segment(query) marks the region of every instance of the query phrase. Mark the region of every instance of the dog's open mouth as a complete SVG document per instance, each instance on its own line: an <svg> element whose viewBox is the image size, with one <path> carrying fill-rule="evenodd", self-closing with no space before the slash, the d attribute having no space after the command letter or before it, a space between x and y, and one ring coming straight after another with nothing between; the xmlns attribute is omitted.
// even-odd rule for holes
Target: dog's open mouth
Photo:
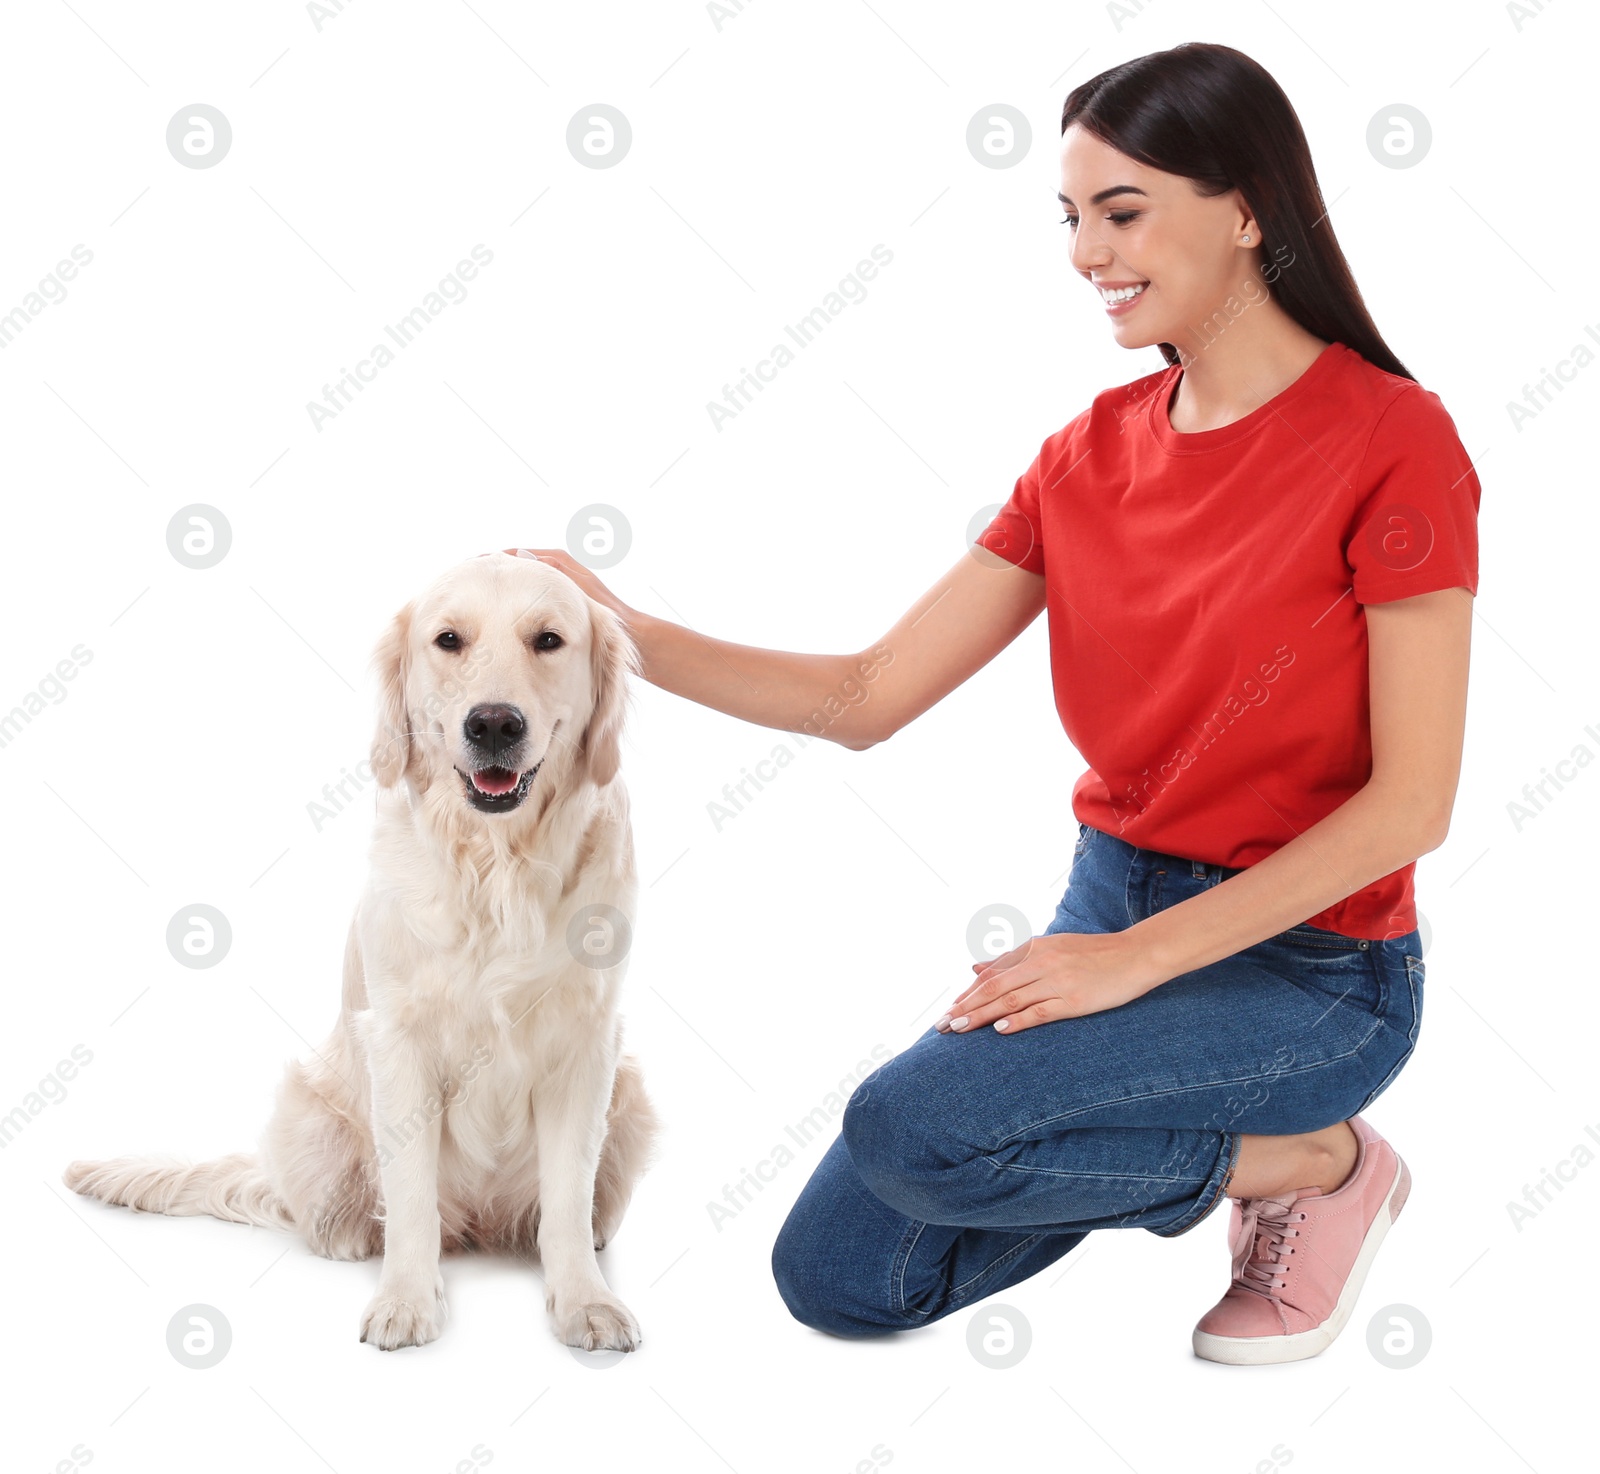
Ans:
<svg viewBox="0 0 1600 1474"><path fill-rule="evenodd" d="M533 778L542 764L542 760L532 768L520 773L503 767L491 766L478 769L469 774L457 770L462 778L469 801L482 813L504 813L518 808L529 792Z"/></svg>

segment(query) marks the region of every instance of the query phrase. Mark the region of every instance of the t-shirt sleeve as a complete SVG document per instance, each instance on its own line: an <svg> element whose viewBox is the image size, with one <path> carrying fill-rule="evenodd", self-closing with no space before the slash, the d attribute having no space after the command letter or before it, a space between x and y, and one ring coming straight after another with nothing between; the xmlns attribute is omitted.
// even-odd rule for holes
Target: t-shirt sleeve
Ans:
<svg viewBox="0 0 1600 1474"><path fill-rule="evenodd" d="M1452 420L1437 395L1414 384L1400 391L1378 420L1366 451L1357 487L1360 500L1345 551L1358 603L1379 603L1460 586L1478 593L1478 513L1482 488Z"/></svg>
<svg viewBox="0 0 1600 1474"><path fill-rule="evenodd" d="M1044 452L1042 448L1029 467L1016 482L1012 493L977 539L975 543L1008 562L1041 576L1045 571L1043 533L1039 508L1040 467Z"/></svg>
<svg viewBox="0 0 1600 1474"><path fill-rule="evenodd" d="M976 545L984 547L1006 561L1033 573L1045 574L1045 545L1041 511L1041 487L1047 483L1076 421L1045 439L1029 467L1018 479L1010 496L976 540Z"/></svg>

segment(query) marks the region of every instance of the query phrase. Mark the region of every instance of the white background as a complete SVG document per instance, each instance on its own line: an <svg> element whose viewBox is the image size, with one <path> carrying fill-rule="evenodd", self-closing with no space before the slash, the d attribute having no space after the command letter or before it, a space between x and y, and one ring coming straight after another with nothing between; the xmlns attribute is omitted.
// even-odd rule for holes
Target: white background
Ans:
<svg viewBox="0 0 1600 1474"><path fill-rule="evenodd" d="M1519 829L1507 805L1576 746L1600 752L1589 584L1597 526L1588 444L1600 368L1586 368L1520 432L1506 408L1600 323L1593 279L1592 13L1567 4L1515 22L1501 3L1127 5L757 1L718 27L701 4L353 3L319 28L298 4L50 4L7 12L1 315L81 243L94 260L0 352L7 503L0 711L21 703L81 643L93 660L2 750L10 1017L0 1043L0 1113L22 1105L75 1045L94 1057L0 1152L10 1351L7 1469L49 1470L83 1444L98 1469L448 1470L492 1450L494 1465L764 1471L1009 1468L1044 1457L1081 1470L1349 1469L1357 1458L1488 1470L1559 1469L1590 1392L1591 1238L1600 1168L1573 1157L1593 1123L1594 967L1584 943L1599 776L1589 766ZM631 522L632 551L603 577L630 604L739 642L815 652L864 648L961 554L968 528L1096 392L1162 367L1157 350L1119 351L1056 223L1058 114L1069 89L1116 62L1194 38L1239 46L1278 77L1304 121L1336 231L1387 342L1449 409L1483 480L1482 571L1464 771L1450 839L1419 865L1418 901L1433 934L1420 1050L1371 1117L1411 1161L1417 1187L1341 1341L1315 1361L1239 1370L1195 1360L1189 1330L1228 1283L1222 1214L1177 1240L1108 1232L1002 1297L1032 1326L1030 1354L998 1372L968 1352L969 1309L919 1331L869 1342L830 1339L790 1319L768 1271L772 1239L823 1147L810 1147L719 1232L706 1207L879 1046L904 1049L969 980L968 920L1001 902L1046 925L1071 862L1073 753L1051 703L1044 619L936 710L867 754L816 742L718 833L706 805L783 738L638 684L625 753L643 887L625 1009L668 1139L603 1265L645 1328L641 1350L588 1367L551 1337L532 1267L483 1255L446 1262L451 1317L439 1342L387 1356L356 1340L378 1265L323 1262L291 1235L98 1207L60 1185L66 1161L156 1149L201 1158L254 1145L283 1065L334 1022L343 936L364 875L372 790L317 832L306 807L366 755L375 714L367 658L390 615L450 563L502 545L561 545L577 508L609 502ZM705 408L880 242L894 253L868 293L720 432ZM480 242L494 263L338 417L316 429L305 407ZM195 972L166 952L168 918L197 901L221 908L234 930L224 963ZM998 101L1027 114L1034 146L1014 168L980 168L964 144L968 119ZM1390 170L1367 152L1368 119L1396 101L1422 109L1435 137L1422 165ZM634 143L616 168L581 168L565 147L568 119L598 101L629 117ZM234 142L215 168L180 168L164 145L169 118L196 101L225 113ZM197 501L226 514L234 545L216 568L191 571L167 551L168 520ZM166 1350L168 1320L191 1302L221 1310L234 1342L216 1368L189 1370ZM1367 1320L1391 1303L1421 1311L1434 1339L1418 1366L1395 1371L1367 1349ZM1519 1230L1506 1205L1564 1160L1572 1180Z"/></svg>

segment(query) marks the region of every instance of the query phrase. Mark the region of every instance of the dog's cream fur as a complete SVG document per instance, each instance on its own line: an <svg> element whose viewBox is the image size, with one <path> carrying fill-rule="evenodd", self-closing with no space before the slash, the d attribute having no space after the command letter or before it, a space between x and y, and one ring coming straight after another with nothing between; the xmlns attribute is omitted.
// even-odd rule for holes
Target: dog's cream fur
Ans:
<svg viewBox="0 0 1600 1474"><path fill-rule="evenodd" d="M445 1313L440 1251L477 1246L539 1253L555 1335L573 1347L633 1350L641 1338L636 1318L605 1284L595 1254L615 1233L659 1130L635 1057L622 1052L619 1000L631 933L610 923L634 915L637 888L626 790L618 773L628 677L639 672L637 652L619 619L546 562L498 553L459 564L397 614L376 651L382 708L371 761L379 785L368 881L347 937L340 1018L322 1048L289 1068L258 1153L193 1165L165 1156L70 1164L64 1180L79 1193L135 1208L299 1229L317 1254L349 1260L384 1254L378 1287L361 1320L361 1338L388 1349L432 1341ZM520 806L507 813L479 812L465 776L485 763L464 732L467 714L489 702L519 709L527 730L503 767L537 770ZM443 631L456 631L460 649L440 648Z"/></svg>

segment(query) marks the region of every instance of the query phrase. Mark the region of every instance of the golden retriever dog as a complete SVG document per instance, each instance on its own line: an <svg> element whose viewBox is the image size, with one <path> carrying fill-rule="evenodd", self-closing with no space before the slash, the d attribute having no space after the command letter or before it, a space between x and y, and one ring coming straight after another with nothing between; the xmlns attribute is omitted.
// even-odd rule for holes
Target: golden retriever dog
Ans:
<svg viewBox="0 0 1600 1474"><path fill-rule="evenodd" d="M377 808L367 881L347 937L339 1020L314 1057L289 1065L258 1152L194 1164L168 1156L71 1163L63 1178L79 1194L143 1210L297 1229L317 1254L344 1260L383 1255L377 1288L360 1321L361 1339L386 1349L427 1343L438 1335L445 1312L441 1252L475 1247L537 1253L546 1279L546 1308L559 1341L586 1349L635 1350L641 1338L636 1318L605 1282L595 1254L615 1233L660 1130L634 1055L623 1053L619 996L626 971L637 888L627 794L618 772L629 677L639 674L638 653L620 620L552 565L497 552L459 564L396 614L375 652L382 710L371 753Z"/></svg>

